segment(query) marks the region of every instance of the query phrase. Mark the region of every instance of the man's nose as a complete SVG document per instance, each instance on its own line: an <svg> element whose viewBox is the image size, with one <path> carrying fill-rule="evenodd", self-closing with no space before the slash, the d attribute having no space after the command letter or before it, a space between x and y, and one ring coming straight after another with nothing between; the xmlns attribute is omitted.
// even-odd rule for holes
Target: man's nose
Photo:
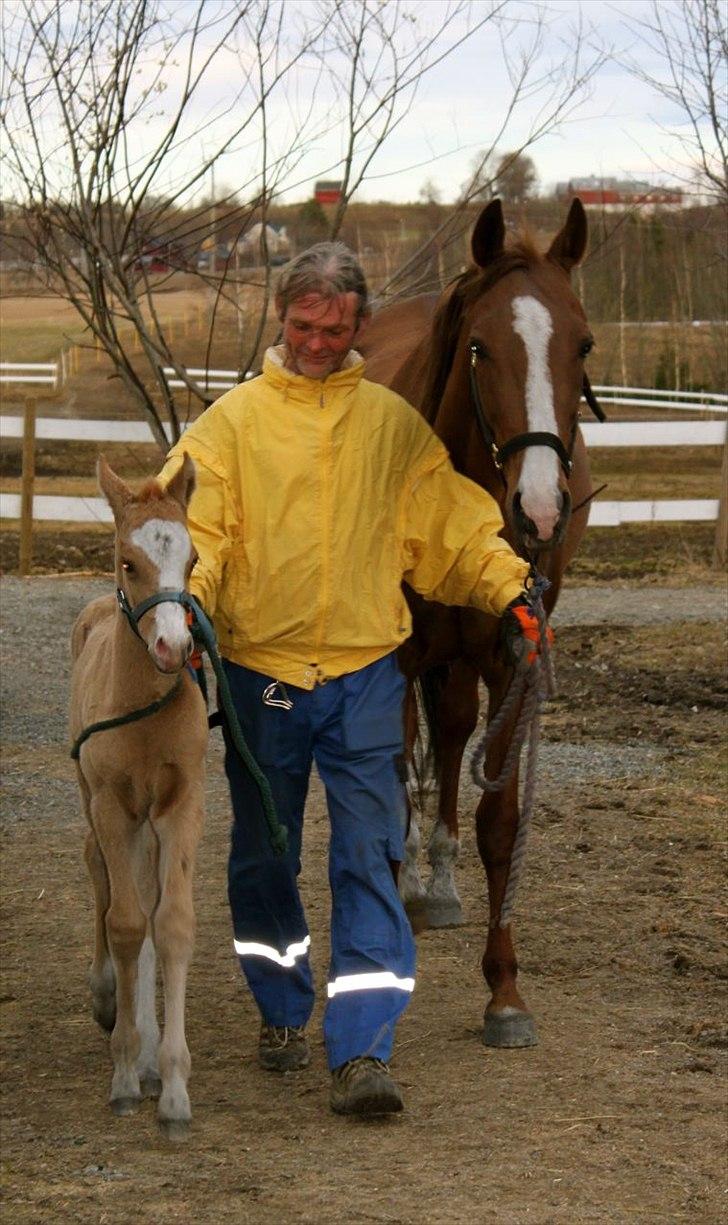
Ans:
<svg viewBox="0 0 728 1225"><path fill-rule="evenodd" d="M318 352L322 349L324 341L323 336L320 332L314 332L309 335L307 346L310 352Z"/></svg>

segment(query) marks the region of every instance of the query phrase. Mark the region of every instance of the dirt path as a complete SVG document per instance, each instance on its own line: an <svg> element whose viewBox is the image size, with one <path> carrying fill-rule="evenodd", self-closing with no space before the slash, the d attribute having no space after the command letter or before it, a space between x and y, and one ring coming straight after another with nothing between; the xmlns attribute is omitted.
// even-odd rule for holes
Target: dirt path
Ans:
<svg viewBox="0 0 728 1225"><path fill-rule="evenodd" d="M197 877L198 943L191 979L188 1034L193 1057L193 1133L182 1149L161 1142L149 1105L136 1118L114 1120L105 1104L109 1079L107 1041L90 1019L85 981L90 946L91 902L80 853L82 829L65 738L67 632L75 612L109 581L66 578L2 581L1 672L5 783L2 900L3 1175L8 1221L102 1225L247 1222L275 1225L384 1222L406 1225L460 1225L493 1220L548 1223L697 1221L714 1225L724 1219L725 979L721 853L725 850L724 792L719 781L725 726L723 592L715 588L666 592L595 587L566 591L560 612L558 669L561 695L546 718L540 801L517 912L522 985L540 1027L540 1046L524 1053L487 1050L478 1041L485 995L479 967L485 918L484 887L469 818L464 819L458 881L468 917L464 928L420 935L418 987L399 1030L395 1071L406 1093L406 1114L385 1124L358 1124L329 1115L323 1051L317 1035L312 1069L294 1078L273 1078L255 1066L256 1017L233 960L224 885L228 814L217 739L211 745L207 827ZM303 882L319 984L325 977L328 892L325 883L326 819L317 783L309 801ZM462 812L471 812L477 796L463 784Z"/></svg>

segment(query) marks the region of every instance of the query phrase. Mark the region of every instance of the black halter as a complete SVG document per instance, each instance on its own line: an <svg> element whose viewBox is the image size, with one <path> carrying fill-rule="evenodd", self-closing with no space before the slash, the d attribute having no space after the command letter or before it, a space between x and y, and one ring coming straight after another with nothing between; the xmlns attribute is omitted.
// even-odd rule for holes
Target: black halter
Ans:
<svg viewBox="0 0 728 1225"><path fill-rule="evenodd" d="M471 396L477 422L482 438L492 457L495 466L501 474L504 463L512 455L531 446L548 446L556 452L567 481L570 476L573 466L572 455L578 423L575 419L567 449L558 435L550 432L540 431L532 431L512 436L499 447L494 434L486 418L475 371L478 358L484 357L484 349L478 340L471 340L469 344L470 358L470 367L469 372ZM582 388L585 400L598 419L604 421L605 415L596 400L586 375L584 373Z"/></svg>
<svg viewBox="0 0 728 1225"><path fill-rule="evenodd" d="M185 591L179 591L163 589L146 598L133 608L130 604L125 592L119 587L116 591L117 603L131 628L137 637L142 638L138 627L138 623L144 613L158 604L167 602L178 603L189 610L195 606L191 596Z"/></svg>

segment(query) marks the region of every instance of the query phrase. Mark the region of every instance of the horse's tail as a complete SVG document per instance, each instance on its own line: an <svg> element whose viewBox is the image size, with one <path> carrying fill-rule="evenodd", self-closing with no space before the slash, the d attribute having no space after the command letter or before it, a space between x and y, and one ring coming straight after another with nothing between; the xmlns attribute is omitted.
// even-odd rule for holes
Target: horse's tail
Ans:
<svg viewBox="0 0 728 1225"><path fill-rule="evenodd" d="M433 667L422 673L416 684L416 689L418 709L424 721L424 731L418 719L418 743L415 754L415 773L421 788L427 778L433 779L439 785L441 773L442 756L437 714L441 696L447 680L449 670L446 664Z"/></svg>

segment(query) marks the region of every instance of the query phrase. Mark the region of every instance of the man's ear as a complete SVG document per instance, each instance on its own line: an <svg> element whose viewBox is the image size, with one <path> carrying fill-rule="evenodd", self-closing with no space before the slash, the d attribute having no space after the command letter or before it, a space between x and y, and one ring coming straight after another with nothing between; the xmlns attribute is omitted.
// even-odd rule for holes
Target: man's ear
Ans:
<svg viewBox="0 0 728 1225"><path fill-rule="evenodd" d="M353 347L356 347L357 343L361 341L371 321L371 311L368 310L360 316L353 339Z"/></svg>

